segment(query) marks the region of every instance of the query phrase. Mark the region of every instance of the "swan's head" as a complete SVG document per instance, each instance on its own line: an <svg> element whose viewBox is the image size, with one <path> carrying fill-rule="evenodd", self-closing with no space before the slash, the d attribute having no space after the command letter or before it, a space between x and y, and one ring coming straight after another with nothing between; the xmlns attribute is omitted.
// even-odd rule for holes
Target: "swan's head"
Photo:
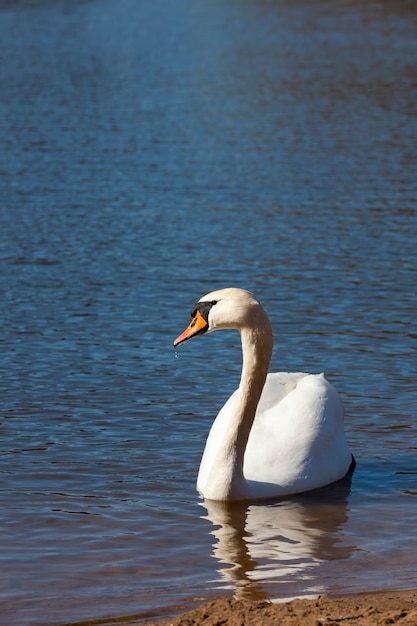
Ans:
<svg viewBox="0 0 417 626"><path fill-rule="evenodd" d="M228 288L208 293L198 301L191 311L191 323L184 332L175 339L174 343L175 347L198 335L222 329L233 328L240 330L245 327L253 327L262 324L269 324L265 312L256 298L248 291L237 288Z"/></svg>

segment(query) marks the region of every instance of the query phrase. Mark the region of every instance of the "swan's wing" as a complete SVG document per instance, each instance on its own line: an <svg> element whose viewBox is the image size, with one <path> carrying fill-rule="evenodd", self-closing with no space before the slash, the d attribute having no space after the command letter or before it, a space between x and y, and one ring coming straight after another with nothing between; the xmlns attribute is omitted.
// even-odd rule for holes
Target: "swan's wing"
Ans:
<svg viewBox="0 0 417 626"><path fill-rule="evenodd" d="M281 485L284 493L288 487L288 492L305 491L330 483L343 477L348 470L351 460L351 455L344 434L343 424L344 420L342 403L334 387L321 375L290 374L286 375L269 375L263 400L259 405L245 453L244 470L245 479Z"/></svg>
<svg viewBox="0 0 417 626"><path fill-rule="evenodd" d="M308 374L300 372L294 373L280 372L278 373L272 373L268 374L257 409L257 414L263 414L270 409L274 407L287 395L295 388L301 379L308 375Z"/></svg>

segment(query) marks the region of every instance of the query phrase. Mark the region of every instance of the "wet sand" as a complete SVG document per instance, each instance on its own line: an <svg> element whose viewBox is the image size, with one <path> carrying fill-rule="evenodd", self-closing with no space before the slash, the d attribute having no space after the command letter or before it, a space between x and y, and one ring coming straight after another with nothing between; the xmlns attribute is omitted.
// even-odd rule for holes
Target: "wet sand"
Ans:
<svg viewBox="0 0 417 626"><path fill-rule="evenodd" d="M219 598L169 620L147 622L147 626L189 626L193 625L216 626L262 626L269 624L284 626L334 626L338 625L375 626L391 624L417 625L417 590L410 591L385 591L361 594L353 596L332 598L324 596L314 600L297 599L285 603L253 602L228 598Z"/></svg>

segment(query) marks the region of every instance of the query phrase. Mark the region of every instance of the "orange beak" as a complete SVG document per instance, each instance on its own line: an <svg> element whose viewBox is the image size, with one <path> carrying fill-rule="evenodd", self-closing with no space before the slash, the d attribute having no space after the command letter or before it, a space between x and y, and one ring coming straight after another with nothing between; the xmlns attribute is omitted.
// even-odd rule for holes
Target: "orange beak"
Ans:
<svg viewBox="0 0 417 626"><path fill-rule="evenodd" d="M205 331L208 325L208 324L202 316L198 310L195 315L190 324L185 331L176 338L173 344L175 348L182 343L201 333Z"/></svg>

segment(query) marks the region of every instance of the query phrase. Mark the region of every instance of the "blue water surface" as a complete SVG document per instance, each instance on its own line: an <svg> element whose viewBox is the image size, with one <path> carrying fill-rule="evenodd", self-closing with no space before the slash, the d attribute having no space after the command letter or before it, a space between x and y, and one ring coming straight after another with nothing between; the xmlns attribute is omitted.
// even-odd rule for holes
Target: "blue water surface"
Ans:
<svg viewBox="0 0 417 626"><path fill-rule="evenodd" d="M95 620L129 623L166 616L221 594L273 599L417 587L415 518L417 510L416 377L417 248L417 12L413 2L336 0L144 0L0 0L0 348L0 440L1 522L0 621L11 626L59 626ZM241 359L238 333L216 333L173 351L172 342L188 322L192 304L211 289L238 285L255 292L270 316L276 339L271 370L324 372L341 393L346 409L346 432L358 464L350 484L273 503L226 506L200 501L194 485L207 432L217 411L238 383Z"/></svg>

